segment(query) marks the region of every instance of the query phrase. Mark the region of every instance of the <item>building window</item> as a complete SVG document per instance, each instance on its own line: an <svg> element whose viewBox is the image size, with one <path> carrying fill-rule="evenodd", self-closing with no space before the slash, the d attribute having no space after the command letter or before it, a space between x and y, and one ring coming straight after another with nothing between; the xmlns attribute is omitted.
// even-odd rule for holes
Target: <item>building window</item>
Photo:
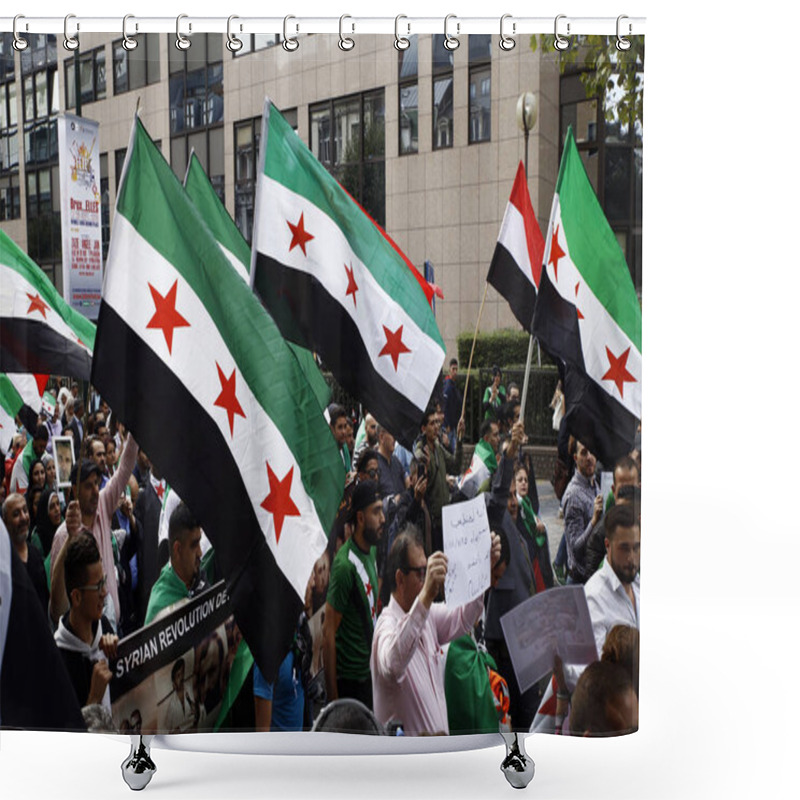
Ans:
<svg viewBox="0 0 800 800"><path fill-rule="evenodd" d="M47 167L26 170L26 198L28 254L49 276L54 282L56 264L61 261L60 194L58 164Z"/></svg>
<svg viewBox="0 0 800 800"><path fill-rule="evenodd" d="M453 147L453 53L444 47L444 35L432 35L433 100L433 120L432 133L434 150Z"/></svg>
<svg viewBox="0 0 800 800"><path fill-rule="evenodd" d="M469 143L475 143L489 141L491 137L491 35L487 34L477 35L472 33L469 37Z"/></svg>
<svg viewBox="0 0 800 800"><path fill-rule="evenodd" d="M577 148L589 178L608 221L620 244L637 290L642 289L642 188L643 138L642 121L638 119L631 123L622 119L616 110L623 98L614 74L607 83L602 97L587 97L580 73L574 71L562 76L560 90L561 141L562 149L568 127L572 125ZM644 72L637 72L637 88L643 88Z"/></svg>
<svg viewBox="0 0 800 800"><path fill-rule="evenodd" d="M102 257L104 261L107 257L110 239L110 197L109 188L108 157L108 153L100 153L100 182L101 204L101 227Z"/></svg>
<svg viewBox="0 0 800 800"><path fill-rule="evenodd" d="M409 36L410 46L404 50L399 51L398 68L399 98L399 154L417 153L419 148L418 143L418 35Z"/></svg>
<svg viewBox="0 0 800 800"><path fill-rule="evenodd" d="M216 34L196 34L191 37L192 45L184 52L170 46L169 60L170 132L170 162L174 172L182 181L188 164L190 153L194 150L220 199L224 202L224 146L223 133L224 103L222 54L223 50L223 36Z"/></svg>
<svg viewBox="0 0 800 800"><path fill-rule="evenodd" d="M275 46L280 43L282 37L278 34L238 34L238 38L242 41L243 45L239 50L233 53L234 57L238 57Z"/></svg>
<svg viewBox="0 0 800 800"><path fill-rule="evenodd" d="M28 36L29 46L20 52L21 73L25 75L49 66L57 67L58 49L58 37L54 34L37 34Z"/></svg>
<svg viewBox="0 0 800 800"><path fill-rule="evenodd" d="M116 40L112 46L114 95L119 94L156 83L160 80L160 66L159 33L148 33L137 36L138 46L129 52L122 45L122 39Z"/></svg>
<svg viewBox="0 0 800 800"><path fill-rule="evenodd" d="M235 124L234 132L234 219L243 237L251 244L252 240L257 162L262 120L260 116L250 120Z"/></svg>
<svg viewBox="0 0 800 800"><path fill-rule="evenodd" d="M9 80L0 83L0 220L7 220L19 218L21 212L20 205L19 171L19 134L17 112L17 87L12 70ZM8 73L0 70L0 74L8 78Z"/></svg>
<svg viewBox="0 0 800 800"><path fill-rule="evenodd" d="M333 100L310 107L310 146L314 154L328 170L362 206L379 225L385 225L385 113L384 90L375 91Z"/></svg>
<svg viewBox="0 0 800 800"><path fill-rule="evenodd" d="M80 55L80 88L82 104L93 102L106 97L106 56L104 46ZM65 61L66 103L66 108L75 108L75 69L74 58Z"/></svg>

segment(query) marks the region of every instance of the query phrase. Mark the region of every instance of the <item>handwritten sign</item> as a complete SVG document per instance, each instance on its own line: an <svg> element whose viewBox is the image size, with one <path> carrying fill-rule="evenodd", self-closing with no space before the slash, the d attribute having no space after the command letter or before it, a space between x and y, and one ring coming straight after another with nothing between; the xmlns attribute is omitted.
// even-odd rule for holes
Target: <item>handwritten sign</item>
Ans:
<svg viewBox="0 0 800 800"><path fill-rule="evenodd" d="M446 506L442 510L444 552L448 560L448 568L445 583L446 604L451 607L459 606L481 596L491 583L491 538L484 496L480 495L471 500Z"/></svg>
<svg viewBox="0 0 800 800"><path fill-rule="evenodd" d="M501 617L500 621L520 689L523 693L553 669L554 656L557 652L565 664L587 664L597 660L598 656L583 585L576 585L553 588L529 598Z"/></svg>

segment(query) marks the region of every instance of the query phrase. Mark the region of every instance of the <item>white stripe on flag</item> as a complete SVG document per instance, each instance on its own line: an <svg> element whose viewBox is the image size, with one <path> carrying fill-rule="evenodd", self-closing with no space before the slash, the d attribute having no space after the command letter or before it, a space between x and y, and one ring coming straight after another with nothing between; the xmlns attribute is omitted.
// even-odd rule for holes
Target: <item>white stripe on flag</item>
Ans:
<svg viewBox="0 0 800 800"><path fill-rule="evenodd" d="M288 267L314 276L340 305L357 325L374 368L387 382L403 394L421 410L425 409L433 386L440 374L443 357L441 346L426 335L383 288L354 253L342 231L333 220L311 202L262 173L258 185L260 218L255 227L253 249ZM402 342L412 351L400 355L396 372L391 357L379 355L386 343L385 326L393 333L402 325ZM289 250L292 234L287 222L297 223L303 213L305 230L315 237L306 244L307 257L299 245ZM348 283L345 267L352 267L358 288L355 304L352 295L344 296ZM283 235L276 235L276 227L283 230Z"/></svg>
<svg viewBox="0 0 800 800"><path fill-rule="evenodd" d="M257 401L238 368L236 372L236 397L246 417L235 415L232 442L227 411L214 405L221 392L217 363L228 379L236 365L225 343L202 302L179 272L145 240L122 214L117 214L109 259L113 266L106 273L103 300L116 311L153 352L178 378L211 417L230 446L240 470L255 514L278 565L302 599L315 562L326 546L327 540L312 501L304 491L300 467L279 430ZM291 496L301 515L284 517L280 540L277 546L272 514L260 506L270 492L266 461L280 480L293 469ZM149 283L164 297L177 280L176 310L190 323L191 328L174 328L171 356L161 328L147 328L155 310Z"/></svg>
<svg viewBox="0 0 800 800"><path fill-rule="evenodd" d="M7 373L8 378L22 399L24 404L28 406L38 414L41 409L42 401L38 384L34 375L29 373Z"/></svg>
<svg viewBox="0 0 800 800"><path fill-rule="evenodd" d="M463 477L459 488L464 495L471 499L476 496L481 485L489 478L491 474L487 466L475 453L469 468Z"/></svg>
<svg viewBox="0 0 800 800"><path fill-rule="evenodd" d="M17 430L14 419L0 404L0 450L6 453L11 445L11 441Z"/></svg>
<svg viewBox="0 0 800 800"><path fill-rule="evenodd" d="M568 232L564 231L557 194L553 202L553 212L546 242L545 264L550 282L564 300L577 308L584 318L578 320L584 361L588 375L611 396L637 417L641 418L642 394L641 390L642 370L642 359L639 351L591 290L571 258L569 252ZM635 378L635 382L625 382L622 398L615 382L602 378L610 368L607 346L616 358L630 348L625 368ZM558 228L558 244L566 255L558 258L558 280L552 264L549 263L553 231Z"/></svg>
<svg viewBox="0 0 800 800"><path fill-rule="evenodd" d="M2 272L2 281L0 281L0 317L9 318L30 319L45 324L57 333L74 342L78 343L78 337L58 313L43 297L47 306L43 316L41 311L37 310L28 313L31 306L31 298L29 294L35 298L40 295L39 290L14 269L5 265L0 265ZM91 350L84 344L78 345L91 355Z"/></svg>
<svg viewBox="0 0 800 800"><path fill-rule="evenodd" d="M498 243L502 244L512 257L529 283L536 289L534 281L528 248L523 216L513 204L508 202L498 238Z"/></svg>
<svg viewBox="0 0 800 800"><path fill-rule="evenodd" d="M250 277L249 276L249 271L245 265L229 250L217 239L215 237L215 240L227 259L236 270L237 273L249 284Z"/></svg>

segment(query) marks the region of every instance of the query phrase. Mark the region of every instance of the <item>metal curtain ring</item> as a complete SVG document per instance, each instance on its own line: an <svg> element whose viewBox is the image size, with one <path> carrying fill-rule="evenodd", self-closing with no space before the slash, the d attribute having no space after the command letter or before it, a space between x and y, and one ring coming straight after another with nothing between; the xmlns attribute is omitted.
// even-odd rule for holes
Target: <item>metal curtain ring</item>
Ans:
<svg viewBox="0 0 800 800"><path fill-rule="evenodd" d="M621 35L621 21L629 18L625 15L620 15L617 19L616 34L617 36L616 47L618 51L626 51L630 49L631 43L629 39L625 38ZM632 27L629 21L628 26L628 35L631 35Z"/></svg>
<svg viewBox="0 0 800 800"><path fill-rule="evenodd" d="M516 40L511 36L507 36L504 31L504 23L506 19L510 19L513 15L509 14L504 14L500 20L500 36L499 47L505 51L510 51L516 46ZM512 22L512 34L516 34L516 23Z"/></svg>
<svg viewBox="0 0 800 800"><path fill-rule="evenodd" d="M559 51L565 51L569 46L569 41L560 35L558 29L558 24L560 19L567 19L566 15L561 14L556 16L554 26L554 36L555 34L554 48ZM567 33L569 36L570 30L570 23L567 21Z"/></svg>
<svg viewBox="0 0 800 800"><path fill-rule="evenodd" d="M227 24L227 39L226 46L229 51L233 53L238 52L243 46L243 41L233 34L232 31L231 24L234 19L238 19L239 17L235 15L231 15L228 19Z"/></svg>
<svg viewBox="0 0 800 800"><path fill-rule="evenodd" d="M64 38L63 45L66 50L73 51L79 47L79 42L77 37L70 36L68 32L68 24L70 19L76 18L76 14L69 14L65 16L64 25ZM80 27L79 23L76 23L76 32L79 31Z"/></svg>
<svg viewBox="0 0 800 800"><path fill-rule="evenodd" d="M399 51L403 51L410 47L410 40L406 37L401 37L399 33L399 21L402 19L407 19L407 15L398 15L395 20L395 39L394 46ZM410 33L410 24L407 23L407 32Z"/></svg>
<svg viewBox="0 0 800 800"><path fill-rule="evenodd" d="M134 18L133 14L128 14L123 17L122 32L123 36L122 47L128 51L134 50L138 45L138 41L134 38L129 36L127 32L127 21ZM134 30L138 32L138 23L134 23Z"/></svg>
<svg viewBox="0 0 800 800"><path fill-rule="evenodd" d="M182 34L180 30L181 19L188 18L188 14L179 14L176 19L176 38L175 45L178 50L185 51L191 46L191 40ZM191 22L189 25L189 30L191 33Z"/></svg>
<svg viewBox="0 0 800 800"><path fill-rule="evenodd" d="M26 18L22 14L14 16L13 21L13 46L16 51L23 51L30 45L27 39L20 36L18 32L18 20ZM26 24L26 32L27 30L27 22Z"/></svg>
<svg viewBox="0 0 800 800"><path fill-rule="evenodd" d="M353 49L355 45L354 39L350 37L345 37L343 34L343 24L345 19L353 19L350 15L345 14L340 17L339 24L339 40L338 45L341 50L345 51L349 51ZM351 26L353 33L355 28L354 22Z"/></svg>
<svg viewBox="0 0 800 800"><path fill-rule="evenodd" d="M448 31L448 23L450 19L456 18L456 14L449 14L445 17L444 28L444 35L445 37L443 45L448 51L454 51L459 47L460 42L457 36L451 36ZM456 21L456 34L460 33L460 23Z"/></svg>
<svg viewBox="0 0 800 800"><path fill-rule="evenodd" d="M291 52L295 51L299 47L299 43L296 37L289 37L287 34L287 21L296 19L296 17L288 15L284 18L283 31L283 36L284 40L282 43L284 50ZM296 25L296 30L298 30L298 26Z"/></svg>

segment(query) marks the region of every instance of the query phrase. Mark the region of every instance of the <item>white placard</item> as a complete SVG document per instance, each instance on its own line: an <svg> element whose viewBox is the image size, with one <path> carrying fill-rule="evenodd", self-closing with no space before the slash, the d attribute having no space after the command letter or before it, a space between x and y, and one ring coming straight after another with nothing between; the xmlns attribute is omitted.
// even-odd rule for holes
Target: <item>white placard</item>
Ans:
<svg viewBox="0 0 800 800"><path fill-rule="evenodd" d="M64 297L71 307L93 320L97 318L101 298L103 274L100 172L99 123L70 114L61 114L58 119L59 168L61 208L62 265Z"/></svg>
<svg viewBox="0 0 800 800"><path fill-rule="evenodd" d="M445 589L446 604L452 608L469 602L482 595L491 583L491 537L485 499L482 494L471 500L444 506L442 512L444 552L448 561Z"/></svg>
<svg viewBox="0 0 800 800"><path fill-rule="evenodd" d="M607 496L612 490L613 481L614 475L613 471L604 471L600 473L600 494L602 495L605 509L605 504Z"/></svg>
<svg viewBox="0 0 800 800"><path fill-rule="evenodd" d="M502 617L500 621L520 689L523 693L553 669L554 656L557 652L565 664L587 664L597 660L598 656L583 585L572 585L553 588L535 595L521 603Z"/></svg>

